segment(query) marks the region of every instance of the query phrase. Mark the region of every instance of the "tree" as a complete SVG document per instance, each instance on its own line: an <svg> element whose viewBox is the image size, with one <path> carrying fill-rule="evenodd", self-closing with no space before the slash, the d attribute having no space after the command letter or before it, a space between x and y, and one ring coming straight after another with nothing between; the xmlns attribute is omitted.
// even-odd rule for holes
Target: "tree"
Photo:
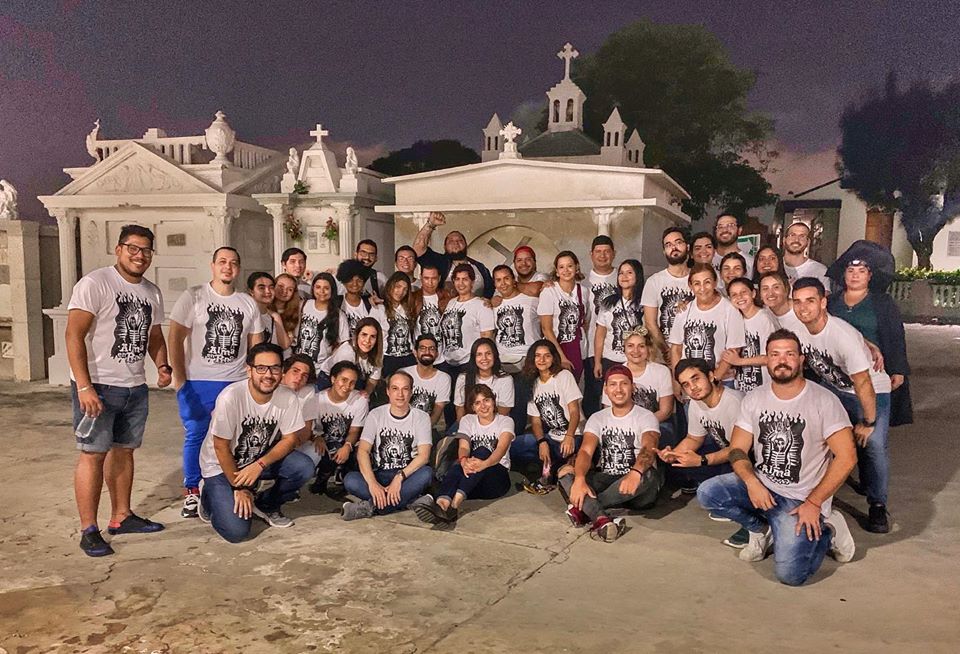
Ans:
<svg viewBox="0 0 960 654"><path fill-rule="evenodd" d="M412 146L391 152L386 156L377 159L369 166L373 170L393 176L424 172L480 162L481 158L477 152L455 140L446 139L433 141L422 140L415 142Z"/></svg>
<svg viewBox="0 0 960 654"><path fill-rule="evenodd" d="M756 73L737 69L728 59L721 43L710 32L699 26L658 25L644 19L631 24L608 37L596 53L581 58L574 67L573 76L588 98L584 110L584 131L600 141L603 125L614 106L618 106L624 122L636 128L646 144L644 163L664 169L691 194L692 199L684 203L684 211L696 219L702 218L709 204L742 211L777 201L763 175L765 161L776 154L767 150L766 143L774 128L770 117L746 112L746 97L756 81ZM751 165L745 155L752 155L761 164Z"/></svg>
<svg viewBox="0 0 960 654"><path fill-rule="evenodd" d="M960 212L960 84L953 83L937 91L925 83L917 83L903 91L899 90L895 74L890 73L883 89L872 89L860 105L846 108L840 122L842 137L839 149L841 185L852 190L869 206L892 212L899 211L901 221L921 268L930 268L934 238L947 223Z"/></svg>

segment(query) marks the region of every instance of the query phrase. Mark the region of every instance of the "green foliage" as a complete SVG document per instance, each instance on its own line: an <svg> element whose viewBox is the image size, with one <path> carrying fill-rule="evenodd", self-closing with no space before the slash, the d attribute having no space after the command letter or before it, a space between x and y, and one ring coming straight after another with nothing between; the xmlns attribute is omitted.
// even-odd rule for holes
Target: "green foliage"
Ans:
<svg viewBox="0 0 960 654"><path fill-rule="evenodd" d="M294 193L299 194L308 194L308 185L301 181L297 181L294 186Z"/></svg>
<svg viewBox="0 0 960 654"><path fill-rule="evenodd" d="M370 165L371 169L391 176L404 175L443 169L452 167L480 162L481 158L477 152L455 140L446 139L433 141L421 140L406 148L390 152L387 156L378 158Z"/></svg>
<svg viewBox="0 0 960 654"><path fill-rule="evenodd" d="M899 281L927 280L932 283L939 284L956 285L960 285L960 269L951 271L938 271L917 267L898 269L894 278Z"/></svg>
<svg viewBox="0 0 960 654"><path fill-rule="evenodd" d="M764 147L774 125L768 116L747 112L746 97L756 81L756 73L735 68L717 38L700 25L659 25L644 19L631 24L611 35L596 53L578 59L572 75L587 96L583 128L598 141L602 136L602 124L616 105L629 129L635 127L646 144L644 163L664 169L693 196L684 206L685 212L699 220L711 204L742 212L777 201L762 173L769 160L777 154ZM750 156L760 163L752 164L746 158Z"/></svg>

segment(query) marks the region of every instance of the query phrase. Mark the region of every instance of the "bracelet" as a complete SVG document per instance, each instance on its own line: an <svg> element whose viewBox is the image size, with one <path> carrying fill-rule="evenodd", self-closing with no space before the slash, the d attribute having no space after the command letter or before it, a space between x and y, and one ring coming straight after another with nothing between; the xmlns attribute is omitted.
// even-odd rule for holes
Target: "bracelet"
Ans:
<svg viewBox="0 0 960 654"><path fill-rule="evenodd" d="M173 372L173 369L171 365L167 364L164 364L157 367L158 371L163 372Z"/></svg>
<svg viewBox="0 0 960 654"><path fill-rule="evenodd" d="M538 446L543 443L548 441L546 437L542 437L536 440L536 445Z"/></svg>
<svg viewBox="0 0 960 654"><path fill-rule="evenodd" d="M462 456L458 458L458 463L461 463L469 458L468 456Z"/></svg>
<svg viewBox="0 0 960 654"><path fill-rule="evenodd" d="M78 389L77 392L78 394L92 389L93 388L89 385L83 387Z"/></svg>
<svg viewBox="0 0 960 654"><path fill-rule="evenodd" d="M399 476L401 477L402 481L406 481L407 479L407 477L402 468L399 472Z"/></svg>
<svg viewBox="0 0 960 654"><path fill-rule="evenodd" d="M815 506L816 508L821 509L822 509L822 504L818 504L808 498L805 501Z"/></svg>
<svg viewBox="0 0 960 654"><path fill-rule="evenodd" d="M636 472L642 476L643 476L644 472L636 468L632 467L631 466L630 471Z"/></svg>
<svg viewBox="0 0 960 654"><path fill-rule="evenodd" d="M263 459L259 459L255 462L262 468L260 469L265 469L266 466L262 460Z"/></svg>
<svg viewBox="0 0 960 654"><path fill-rule="evenodd" d="M348 441L346 441L345 440L344 445L350 446L351 450L354 448L354 444Z"/></svg>
<svg viewBox="0 0 960 654"><path fill-rule="evenodd" d="M700 458L700 465L705 467L710 465L709 464L706 455L701 455Z"/></svg>

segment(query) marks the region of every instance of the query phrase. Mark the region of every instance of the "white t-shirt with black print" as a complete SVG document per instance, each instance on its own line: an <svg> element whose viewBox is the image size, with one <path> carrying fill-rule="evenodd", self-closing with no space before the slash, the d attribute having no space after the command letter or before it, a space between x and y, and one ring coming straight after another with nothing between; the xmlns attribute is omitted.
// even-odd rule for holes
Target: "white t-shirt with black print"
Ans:
<svg viewBox="0 0 960 654"><path fill-rule="evenodd" d="M515 401L513 378L509 375L504 375L499 377L481 378L477 378L476 383L486 385L493 391L496 396L496 403L497 407L513 408ZM466 373L461 373L458 377L455 385L454 394L454 406L464 406L466 393ZM469 410L473 407L466 407Z"/></svg>
<svg viewBox="0 0 960 654"><path fill-rule="evenodd" d="M721 397L716 407L711 408L704 402L691 399L688 412L688 434L695 437L702 438L707 437L720 449L729 446L734 426L740 413L741 404L745 395L736 390L723 387Z"/></svg>
<svg viewBox="0 0 960 654"><path fill-rule="evenodd" d="M466 263L472 267L473 269L475 277L474 278L472 289L473 294L477 296L482 296L485 289L483 276L482 276L478 267L472 262L464 260L465 261L455 262L451 261L447 276L445 282L452 283L455 269L460 263Z"/></svg>
<svg viewBox="0 0 960 654"><path fill-rule="evenodd" d="M792 307L781 316L777 316L773 312L766 308L763 309L779 328L790 330L799 337L803 332L807 331L805 326L799 319Z"/></svg>
<svg viewBox="0 0 960 654"><path fill-rule="evenodd" d="M387 277L381 271L371 271L374 272L378 283L379 292L377 294L378 297L382 297L387 281ZM372 281L374 275L369 275L370 270L368 268L368 276L361 291L364 296L368 296L375 292ZM346 292L344 285L337 279L337 287L339 295L343 297ZM311 290L311 297L312 295L312 288Z"/></svg>
<svg viewBox="0 0 960 654"><path fill-rule="evenodd" d="M541 338L541 330L537 311L539 302L537 298L521 293L511 298L502 300L499 306L494 309L496 320L496 341L502 363L516 363L525 357L531 344Z"/></svg>
<svg viewBox="0 0 960 654"><path fill-rule="evenodd" d="M570 294L563 291L558 282L543 289L539 298L538 311L538 316L553 316L553 327L558 343L563 344L573 342L577 336L577 329L580 324L581 312L583 316L582 335L580 339L581 347L581 356L587 357L587 334L592 315L591 304L591 294L589 288L579 283L575 285Z"/></svg>
<svg viewBox="0 0 960 654"><path fill-rule="evenodd" d="M442 313L439 307L439 296L436 294L432 295L423 295L421 309L416 321L416 336L427 334L433 335L439 340L440 325Z"/></svg>
<svg viewBox="0 0 960 654"><path fill-rule="evenodd" d="M416 365L401 369L413 377L413 385L410 404L431 416L436 403L446 403L450 401L451 393L451 383L450 376L445 372L437 370L431 378L427 379L420 376Z"/></svg>
<svg viewBox="0 0 960 654"><path fill-rule="evenodd" d="M457 428L457 434L469 438L471 451L479 447L487 447L492 454L496 449L500 436L505 432L510 434L512 440L515 432L513 422L508 416L495 414L492 422L487 425L481 425L477 416L471 413L464 416L460 421ZM506 452L499 463L509 470L510 464L509 446Z"/></svg>
<svg viewBox="0 0 960 654"><path fill-rule="evenodd" d="M642 435L646 432L656 432L659 436L660 430L659 423L653 413L641 407L634 405L626 416L618 417L613 414L612 408L605 408L591 416L587 421L584 432L594 434L598 439L599 460L597 466L598 471L609 475L618 476L625 475L635 463L642 446Z"/></svg>
<svg viewBox="0 0 960 654"><path fill-rule="evenodd" d="M544 383L538 377L535 383L532 397L527 406L527 415L541 418L545 436L556 441L562 441L570 424L570 418L568 404L582 399L582 395L573 376L569 371L564 369Z"/></svg>
<svg viewBox="0 0 960 654"><path fill-rule="evenodd" d="M249 335L262 333L263 329L259 308L254 300L245 293L235 292L227 296L218 295L208 283L199 286L195 286L182 293L174 306L170 319L190 329L189 346L186 358L186 378L190 380L221 381L236 381L246 378L245 360L247 351L247 339Z"/></svg>
<svg viewBox="0 0 960 654"><path fill-rule="evenodd" d="M746 265L745 277L749 278L753 276L754 260L754 256L738 248L737 252L744 258ZM717 273L718 277L718 285L720 282L721 263L724 255L715 252L713 259L713 266Z"/></svg>
<svg viewBox="0 0 960 654"><path fill-rule="evenodd" d="M753 435L753 449L756 462L754 470L761 482L771 491L790 499L805 500L822 479L833 456L826 439L840 430L851 427L847 414L839 400L832 392L807 380L802 391L792 400L782 400L775 395L770 385L762 387L748 394L743 401L736 425ZM821 511L824 516L830 515L832 497L822 502Z"/></svg>
<svg viewBox="0 0 960 654"><path fill-rule="evenodd" d="M223 472L216 455L214 438L228 439L237 469L242 469L265 455L284 434L294 434L305 426L298 395L285 386L279 386L265 404L258 404L250 393L247 379L228 385L217 398L208 432L201 446L199 460L202 476L207 479Z"/></svg>
<svg viewBox="0 0 960 654"><path fill-rule="evenodd" d="M834 316L828 316L826 326L817 334L813 336L805 326L797 335L800 339L807 369L811 371L818 382L850 395L856 395L852 375L865 370L869 372L875 393L891 393L891 378L883 371L874 371L872 357L860 332L847 322Z"/></svg>
<svg viewBox="0 0 960 654"><path fill-rule="evenodd" d="M300 321L298 326L294 350L311 358L317 366L323 363L329 357L337 343L350 340L348 322L344 314L340 312L338 317L339 321L337 336L332 346L323 327L323 322L328 314L328 310L318 310L313 300L305 302L302 308Z"/></svg>
<svg viewBox="0 0 960 654"><path fill-rule="evenodd" d="M480 338L482 332L492 332L496 325L494 314L490 307L486 306L484 299L479 297L473 297L465 302L451 299L442 315L439 335L442 339L444 357L447 362L454 365L462 365L468 361L472 344Z"/></svg>
<svg viewBox="0 0 960 654"><path fill-rule="evenodd" d="M634 387L632 397L634 404L655 413L659 410L659 399L673 395L673 379L669 367L655 362L647 362L644 372L638 377L634 377L633 382ZM602 406L608 406L612 404L605 391L602 395Z"/></svg>
<svg viewBox="0 0 960 654"><path fill-rule="evenodd" d="M412 318L408 317L406 311L403 306L398 305L394 309L394 317L392 321L388 319L385 309L377 313L376 317L381 325L384 341L384 356L400 357L412 354L413 348L413 335L414 327Z"/></svg>
<svg viewBox="0 0 960 654"><path fill-rule="evenodd" d="M632 329L643 325L643 319L642 306L633 307L631 302L621 298L609 309L602 309L597 319L597 325L605 327L606 331L602 351L602 358L621 363L626 361L624 346L625 334ZM589 344L591 354L593 351L593 341Z"/></svg>
<svg viewBox="0 0 960 654"><path fill-rule="evenodd" d="M588 323L587 338L588 348L586 356L593 357L593 345L598 318L605 300L617 292L617 271L615 267L611 272L604 275L598 273L593 270L589 271L586 282L590 291L590 304L591 310Z"/></svg>
<svg viewBox="0 0 960 654"><path fill-rule="evenodd" d="M320 365L320 370L330 376L332 368L338 363L342 361L349 361L355 363L360 369L366 379L381 379L381 368L375 366L366 359L358 358L351 342L345 342L340 344L326 360Z"/></svg>
<svg viewBox="0 0 960 654"><path fill-rule="evenodd" d="M372 317L380 321L383 319L383 309L382 305L374 305L366 299L362 299L357 306L351 306L345 297L341 303L341 311L344 315L348 326L348 335L339 337L341 341L347 341L351 339L355 333L357 326L361 320L368 317Z"/></svg>
<svg viewBox="0 0 960 654"><path fill-rule="evenodd" d="M350 428L363 426L368 410L368 400L359 392L355 390L348 395L347 399L339 403L332 401L328 389L315 394L312 400L311 409L316 415L313 430L314 439L322 438L326 444L328 452L334 452L345 444ZM311 442L306 442L299 449L315 459L315 445Z"/></svg>
<svg viewBox="0 0 960 654"><path fill-rule="evenodd" d="M131 388L145 383L144 360L148 353L149 332L152 326L163 321L164 313L160 288L144 278L138 283L130 283L122 277L115 267L111 266L92 271L80 279L74 287L68 306L69 310L78 309L93 314L94 318L85 339L88 369L91 381L95 383Z"/></svg>
<svg viewBox="0 0 960 654"><path fill-rule="evenodd" d="M683 345L681 358L704 358L711 368L716 368L721 361L721 356L724 350L741 348L745 345L744 322L742 315L726 298L721 297L719 303L707 310L700 309L695 300L690 302L685 310L676 317L669 339L669 343Z"/></svg>
<svg viewBox="0 0 960 654"><path fill-rule="evenodd" d="M741 351L741 357L750 358L766 354L766 345L768 336L779 327L768 311L758 310L753 317L744 319L745 344ZM736 389L746 393L770 381L768 370L764 365L737 366L735 373L734 381Z"/></svg>
<svg viewBox="0 0 960 654"><path fill-rule="evenodd" d="M664 337L668 340L679 306L685 302L693 302L694 296L688 285L688 275L677 277L672 276L667 268L652 275L645 282L641 296L641 304L646 307L656 307L658 311L658 325Z"/></svg>
<svg viewBox="0 0 960 654"><path fill-rule="evenodd" d="M432 445L432 435L429 415L411 406L408 412L403 418L396 418L390 412L390 405L383 405L370 411L364 423L361 439L371 444L373 466L374 470L399 470L406 467L417 455L419 445Z"/></svg>
<svg viewBox="0 0 960 654"><path fill-rule="evenodd" d="M799 278L808 277L818 278L824 284L825 290L829 292L831 288L831 281L827 274L827 266L813 259L808 259L797 267L790 266L784 263L783 267L791 285Z"/></svg>

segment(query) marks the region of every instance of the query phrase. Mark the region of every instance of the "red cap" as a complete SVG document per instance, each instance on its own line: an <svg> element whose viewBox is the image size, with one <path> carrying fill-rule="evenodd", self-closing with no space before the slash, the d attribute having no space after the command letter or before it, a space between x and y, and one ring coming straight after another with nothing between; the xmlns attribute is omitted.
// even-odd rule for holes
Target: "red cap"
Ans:
<svg viewBox="0 0 960 654"><path fill-rule="evenodd" d="M513 254L515 258L518 253L525 251L529 253L532 258L536 259L536 254L534 250L530 247L525 245L521 245L515 249Z"/></svg>
<svg viewBox="0 0 960 654"><path fill-rule="evenodd" d="M604 375L604 384L608 381L611 376L618 375L624 375L633 382L633 374L627 366L621 364L617 364L609 368Z"/></svg>

